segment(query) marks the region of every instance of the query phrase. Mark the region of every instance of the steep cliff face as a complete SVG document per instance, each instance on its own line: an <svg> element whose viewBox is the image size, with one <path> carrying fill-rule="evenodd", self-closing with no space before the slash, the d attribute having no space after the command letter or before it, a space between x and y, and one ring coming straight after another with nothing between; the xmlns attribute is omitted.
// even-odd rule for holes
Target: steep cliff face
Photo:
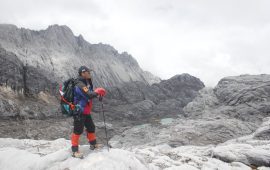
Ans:
<svg viewBox="0 0 270 170"><path fill-rule="evenodd" d="M0 76L0 85L3 86L8 86L15 91L19 91L23 92L24 87L23 74L23 66L22 62L18 59L16 55L10 52L8 52L0 46L0 69L1 67Z"/></svg>
<svg viewBox="0 0 270 170"><path fill-rule="evenodd" d="M56 93L56 89L57 83L46 77L41 70L37 69L32 66L24 65L18 58L14 53L6 51L6 50L0 47L0 116L11 117L17 116L36 117L47 117L59 113L58 107L59 103L55 97L53 97Z"/></svg>
<svg viewBox="0 0 270 170"><path fill-rule="evenodd" d="M56 94L56 89L57 83L52 80L47 78L40 69L36 68L32 66L26 65L23 64L14 53L6 51L6 50L1 47L0 48L0 85L2 86L11 88L14 91L25 95L26 96L36 96L39 92L44 91L42 92L47 92L52 95Z"/></svg>
<svg viewBox="0 0 270 170"><path fill-rule="evenodd" d="M52 77L56 81L62 81L70 77L77 75L78 66L85 65L94 70L93 76L95 84L107 87L117 85L120 83L134 81L140 81L146 84L151 84L159 82L160 79L148 72L143 71L139 66L136 60L132 56L125 52L120 54L112 46L103 44L91 44L85 40L81 35L75 36L69 27L56 25L50 26L45 30L35 31L17 27L13 25L0 24L0 45L5 49L17 55L19 59L24 65L28 65L41 70L46 77L52 80Z"/></svg>

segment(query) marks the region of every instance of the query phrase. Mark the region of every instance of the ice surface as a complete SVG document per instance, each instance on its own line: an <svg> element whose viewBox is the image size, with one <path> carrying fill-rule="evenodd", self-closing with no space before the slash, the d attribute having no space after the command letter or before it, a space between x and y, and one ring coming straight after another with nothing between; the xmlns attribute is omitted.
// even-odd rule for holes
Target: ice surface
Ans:
<svg viewBox="0 0 270 170"><path fill-rule="evenodd" d="M251 170L251 168L240 161L245 158L242 154L255 147L247 144L234 144L232 140L228 143L220 146L208 145L210 146L184 146L173 148L166 144L155 146L142 146L135 148L117 149L113 148L109 151L105 148L98 151L90 151L89 146L85 145L81 146L80 149L85 155L85 159L78 159L71 157L70 145L70 141L63 139L58 139L53 141L37 140L22 139L0 138L0 169L3 170L38 170L43 170L47 169L52 170L74 170L78 169L82 170L86 169L97 170L142 170L146 169L155 170L163 169L170 170L195 170L199 169L206 170L220 169L225 170ZM235 158L230 164L213 157L213 154L217 154L222 152L224 157ZM267 155L266 150L258 150L253 154L253 158L257 156L257 160L269 158L267 157L262 157ZM262 166L257 169L266 170L270 168Z"/></svg>

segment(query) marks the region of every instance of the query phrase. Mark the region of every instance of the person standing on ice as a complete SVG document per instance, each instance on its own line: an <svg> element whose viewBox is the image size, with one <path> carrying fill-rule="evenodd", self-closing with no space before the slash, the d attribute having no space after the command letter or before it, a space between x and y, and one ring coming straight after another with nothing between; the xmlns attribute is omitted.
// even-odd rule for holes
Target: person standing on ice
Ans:
<svg viewBox="0 0 270 170"><path fill-rule="evenodd" d="M86 127L87 137L90 145L90 149L93 150L101 146L99 145L101 144L97 144L95 132L95 126L91 116L92 103L92 99L97 97L101 98L105 96L106 92L104 88L96 88L93 92L93 86L90 71L90 69L85 66L81 66L78 71L79 75L75 83L74 94L74 103L75 105L79 105L80 109L78 109L77 113L75 113L73 117L74 119L74 124L73 132L71 137L72 151L72 156L78 158L82 158L83 154L79 152L79 139L81 134L83 133L84 127Z"/></svg>

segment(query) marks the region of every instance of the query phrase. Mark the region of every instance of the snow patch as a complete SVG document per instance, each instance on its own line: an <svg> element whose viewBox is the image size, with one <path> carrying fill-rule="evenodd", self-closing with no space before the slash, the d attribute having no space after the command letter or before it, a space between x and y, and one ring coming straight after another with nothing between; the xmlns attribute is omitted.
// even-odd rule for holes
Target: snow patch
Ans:
<svg viewBox="0 0 270 170"><path fill-rule="evenodd" d="M90 151L89 146L85 145L81 146L79 150L84 153L85 157L84 159L78 159L71 157L70 145L70 141L63 139L59 139L54 141L34 140L30 140L26 139L22 140L7 138L0 138L0 170L18 170L16 169L24 170L39 170L48 169L52 170L65 169L74 170L78 169L82 170L86 169L101 170L111 170L115 169L120 170L135 170L139 169L141 170L148 169L146 165L140 160L137 157L134 153L125 150L119 149L110 149L109 153L107 149L103 149L99 151Z"/></svg>

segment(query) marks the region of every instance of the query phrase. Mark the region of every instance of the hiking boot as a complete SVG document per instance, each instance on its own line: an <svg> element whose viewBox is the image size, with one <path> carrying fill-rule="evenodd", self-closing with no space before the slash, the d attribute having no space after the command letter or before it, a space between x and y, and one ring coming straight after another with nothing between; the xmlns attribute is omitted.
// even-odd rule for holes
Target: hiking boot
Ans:
<svg viewBox="0 0 270 170"><path fill-rule="evenodd" d="M90 150L94 150L102 148L102 144L97 144L91 145L90 143Z"/></svg>
<svg viewBox="0 0 270 170"><path fill-rule="evenodd" d="M77 152L73 152L72 155L72 157L82 159L83 158L83 154L78 151Z"/></svg>

